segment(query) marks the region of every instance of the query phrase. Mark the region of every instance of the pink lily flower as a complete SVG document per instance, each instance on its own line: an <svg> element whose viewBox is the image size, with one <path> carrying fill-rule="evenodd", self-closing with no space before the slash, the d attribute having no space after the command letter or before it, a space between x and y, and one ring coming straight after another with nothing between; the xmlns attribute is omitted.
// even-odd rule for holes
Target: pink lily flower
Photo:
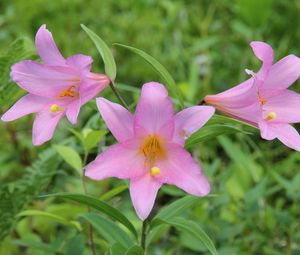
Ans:
<svg viewBox="0 0 300 255"><path fill-rule="evenodd" d="M300 76L300 59L294 55L289 55L281 59L277 63L273 64L274 54L272 47L264 42L251 42L252 49L257 58L263 62L262 66L259 71L255 73L249 70L245 71L253 77L244 82L224 92L214 95L209 95L205 97L205 102L216 107L220 111L228 115L254 125L260 129L261 137L268 140L279 139L282 143L291 148L300 151L300 136L296 129L291 124L300 122L300 94L288 89Z"/></svg>
<svg viewBox="0 0 300 255"><path fill-rule="evenodd" d="M4 121L11 121L32 113L37 113L33 125L33 145L40 145L52 138L56 127L61 118L65 115L72 124L76 123L80 108L83 105L94 97L107 86L110 82L106 75L100 74L95 74L90 72L91 66L93 61L91 57L82 54L74 55L66 59L62 56L55 43L51 33L47 30L45 25L42 25L36 34L35 43L37 51L44 63L42 64L38 62L29 60L21 61L13 65L11 69L11 77L17 84L21 88L29 92L16 102L1 118Z"/></svg>
<svg viewBox="0 0 300 255"><path fill-rule="evenodd" d="M174 115L173 107L172 103L164 86L155 82L150 82L143 86L140 100L138 104L134 115L118 104L113 103L103 98L97 98L97 105L101 115L110 130L119 143L111 146L86 167L86 176L95 180L100 180L111 177L123 179L130 179L130 193L132 201L139 218L143 220L147 218L153 207L156 195L160 187L165 183L174 185L191 194L198 196L204 196L209 193L210 189L209 183L201 171L200 167L193 159L190 153L184 149L185 139L204 125L214 113L214 108L209 106L196 106L188 108Z"/></svg>

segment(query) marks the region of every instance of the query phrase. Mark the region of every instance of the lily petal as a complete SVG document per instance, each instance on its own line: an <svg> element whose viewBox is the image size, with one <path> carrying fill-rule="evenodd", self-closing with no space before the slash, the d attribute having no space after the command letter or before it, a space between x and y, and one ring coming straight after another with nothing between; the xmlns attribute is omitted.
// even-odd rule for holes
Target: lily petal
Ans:
<svg viewBox="0 0 300 255"><path fill-rule="evenodd" d="M268 140L272 140L276 138L277 136L276 132L273 129L271 125L270 127L270 123L268 123L262 119L263 120L260 120L258 125L260 130L261 137L264 139Z"/></svg>
<svg viewBox="0 0 300 255"><path fill-rule="evenodd" d="M266 43L257 41L254 41L250 43L250 45L253 51L257 58L261 60L263 63L263 64L259 72L257 73L258 79L263 80L265 79L272 65L274 58L274 52L271 46Z"/></svg>
<svg viewBox="0 0 300 255"><path fill-rule="evenodd" d="M150 134L159 133L163 138L171 139L173 135L174 127L174 115L173 106L167 91L163 85L155 82L150 82L143 85L140 100L137 106L134 118L134 131L137 136L144 136Z"/></svg>
<svg viewBox="0 0 300 255"><path fill-rule="evenodd" d="M76 80L77 74L73 69L66 67L49 67L30 60L24 60L26 61L21 61L13 65L11 69L11 78L23 89L27 91L32 94L44 97L51 98L57 98L62 91L69 88L71 86L77 86L78 81Z"/></svg>
<svg viewBox="0 0 300 255"><path fill-rule="evenodd" d="M80 54L76 54L78 55L74 55L67 58L66 63L71 66L72 66L77 69L81 72L82 71L90 71L93 61L92 57L86 55Z"/></svg>
<svg viewBox="0 0 300 255"><path fill-rule="evenodd" d="M230 108L238 108L247 106L256 102L257 102L257 89L255 85L254 84L254 80L255 79L251 78L234 87L218 94L214 95L207 95L204 99L207 104L214 106L217 108L220 107L223 109Z"/></svg>
<svg viewBox="0 0 300 255"><path fill-rule="evenodd" d="M52 138L56 127L61 118L64 116L64 111L53 113L48 109L42 111L37 114L33 124L33 145L37 146L42 144Z"/></svg>
<svg viewBox="0 0 300 255"><path fill-rule="evenodd" d="M68 104L66 112L66 115L68 119L71 123L71 124L75 124L77 122L77 118L79 114L81 105L81 102L80 97L78 100L74 100L74 102L73 102L69 104Z"/></svg>
<svg viewBox="0 0 300 255"><path fill-rule="evenodd" d="M96 101L99 110L102 117L110 130L116 139L120 142L122 142L132 138L134 136L133 131L133 115L122 106L118 104L111 102L108 100L104 98L97 98Z"/></svg>
<svg viewBox="0 0 300 255"><path fill-rule="evenodd" d="M23 116L41 111L48 103L49 105L49 99L38 96L33 95L31 94L27 94L18 100L1 118L2 121L11 121L19 118Z"/></svg>
<svg viewBox="0 0 300 255"><path fill-rule="evenodd" d="M300 74L300 58L294 55L288 55L273 65L270 70L267 78L264 84L264 90L280 90L288 88L291 85L299 78ZM267 94L267 91L263 93Z"/></svg>
<svg viewBox="0 0 300 255"><path fill-rule="evenodd" d="M272 112L276 113L276 118L273 119L268 122L273 123L296 123L300 122L300 95L296 92L289 90L284 90L279 94L275 96L271 97L266 100L266 102L263 107L263 115L264 119L270 112Z"/></svg>
<svg viewBox="0 0 300 255"><path fill-rule="evenodd" d="M188 137L198 130L211 118L215 111L214 107L208 106L193 106L195 107L190 107L183 110L175 115L175 130L174 135L173 142L183 145L186 138Z"/></svg>
<svg viewBox="0 0 300 255"><path fill-rule="evenodd" d="M128 142L123 144L116 144L111 146L104 152L97 156L97 158L86 167L85 175L90 178L96 180L100 180L111 177L115 177L121 179L126 179L134 177L137 178L145 174L144 164L144 160L142 156L138 154L137 146L134 143L136 142Z"/></svg>
<svg viewBox="0 0 300 255"><path fill-rule="evenodd" d="M51 33L46 29L46 25L42 25L39 29L36 35L35 42L36 48L41 58L44 62L45 64L50 65L56 66L60 65L63 66L67 63L66 62L63 56L62 56L55 43Z"/></svg>
<svg viewBox="0 0 300 255"><path fill-rule="evenodd" d="M203 196L207 195L210 191L210 186L206 178L203 174L199 165L195 162L191 156L191 154L184 150L180 145L170 143L166 145L166 149L168 153L168 160L162 160L157 162L157 167L161 168L161 173L156 177L160 182L175 185L188 193L198 196Z"/></svg>
<svg viewBox="0 0 300 255"><path fill-rule="evenodd" d="M107 77L105 80L104 76L105 78L107 76L103 75L103 79L98 81L92 80L89 78L85 79L81 81L80 89L81 105L83 105L98 95L103 89L109 85L110 81Z"/></svg>
<svg viewBox="0 0 300 255"><path fill-rule="evenodd" d="M131 179L130 182L130 196L137 214L141 220L145 220L149 215L154 205L155 199L158 191L161 186L161 184L148 174L144 175L138 179Z"/></svg>
<svg viewBox="0 0 300 255"><path fill-rule="evenodd" d="M275 133L276 131L277 137L282 143L291 148L295 150L300 151L300 136L296 129L292 126L288 124L272 124L272 128Z"/></svg>

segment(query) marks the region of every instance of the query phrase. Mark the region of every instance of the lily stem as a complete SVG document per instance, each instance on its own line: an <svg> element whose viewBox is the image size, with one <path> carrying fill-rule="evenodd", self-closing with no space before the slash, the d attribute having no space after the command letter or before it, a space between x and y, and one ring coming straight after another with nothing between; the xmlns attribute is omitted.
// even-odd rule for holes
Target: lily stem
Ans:
<svg viewBox="0 0 300 255"><path fill-rule="evenodd" d="M129 110L129 108L127 104L123 98L120 93L117 89L115 85L114 81L111 81L109 85L116 96L122 105L123 106L128 110Z"/></svg>
<svg viewBox="0 0 300 255"><path fill-rule="evenodd" d="M147 255L146 239L147 234L148 222L147 220L144 220L142 225L141 240L141 247L142 247L144 251L144 255Z"/></svg>
<svg viewBox="0 0 300 255"><path fill-rule="evenodd" d="M85 151L83 160L83 164L84 168L83 169L81 178L83 190L85 195L88 195L88 193L86 185L84 181L85 171L85 166L87 162L88 153ZM89 242L88 242L91 249L93 255L96 255L96 252L94 244L93 233L93 228L91 224L88 225L89 237ZM88 208L88 212L92 211L91 210L89 206Z"/></svg>

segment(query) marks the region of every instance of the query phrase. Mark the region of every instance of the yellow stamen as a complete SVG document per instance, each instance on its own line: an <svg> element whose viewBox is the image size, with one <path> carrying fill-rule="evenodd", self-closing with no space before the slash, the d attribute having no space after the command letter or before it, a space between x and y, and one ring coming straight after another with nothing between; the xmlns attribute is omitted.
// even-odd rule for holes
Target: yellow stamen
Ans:
<svg viewBox="0 0 300 255"><path fill-rule="evenodd" d="M165 159L166 157L166 152L164 148L164 143L160 137L156 135L149 135L144 141L144 142L140 148L140 152L144 155L145 159L144 163L144 167L147 167L147 164L149 164L148 167L150 167L150 168L154 166L156 160Z"/></svg>
<svg viewBox="0 0 300 255"><path fill-rule="evenodd" d="M159 175L161 171L159 167L152 167L150 171L150 175L154 177L158 175L158 173Z"/></svg>
<svg viewBox="0 0 300 255"><path fill-rule="evenodd" d="M268 121L276 118L277 116L278 115L274 112L269 112L269 113L266 118L263 119L266 121Z"/></svg>
<svg viewBox="0 0 300 255"><path fill-rule="evenodd" d="M51 112L55 112L62 111L65 109L60 107L56 104L52 104L54 105L51 105L50 110Z"/></svg>
<svg viewBox="0 0 300 255"><path fill-rule="evenodd" d="M78 92L76 91L76 87L74 86L70 86L68 89L64 90L59 94L58 98L67 97L73 97L78 96Z"/></svg>

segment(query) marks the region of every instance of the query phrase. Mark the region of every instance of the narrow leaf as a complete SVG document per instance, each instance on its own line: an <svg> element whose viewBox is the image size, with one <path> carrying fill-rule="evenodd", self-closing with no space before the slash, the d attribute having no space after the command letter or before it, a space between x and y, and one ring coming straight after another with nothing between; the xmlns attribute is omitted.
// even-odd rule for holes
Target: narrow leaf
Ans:
<svg viewBox="0 0 300 255"><path fill-rule="evenodd" d="M133 244L132 240L128 237L127 233L122 230L118 225L111 221L102 217L98 214L92 213L86 213L81 215L80 216L80 217L88 221L103 238L107 240L110 244L119 243L124 247L128 248L132 246Z"/></svg>
<svg viewBox="0 0 300 255"><path fill-rule="evenodd" d="M122 244L118 243L114 243L110 248L110 255L124 255L126 251L126 248L123 247Z"/></svg>
<svg viewBox="0 0 300 255"><path fill-rule="evenodd" d="M161 209L157 215L155 216L150 225L150 229L157 225L159 225L161 221L165 221L177 216L184 212L189 208L191 207L201 199L199 197L191 196L186 196L182 198L181 198Z"/></svg>
<svg viewBox="0 0 300 255"><path fill-rule="evenodd" d="M69 165L79 172L80 175L83 165L82 167L82 162L81 158L77 152L73 149L69 147L61 145L55 145L55 148L56 150Z"/></svg>
<svg viewBox="0 0 300 255"><path fill-rule="evenodd" d="M182 218L175 218L171 220L167 220L166 223L178 229L186 232L192 235L196 238L209 250L212 255L218 255L218 253L212 241L199 225L192 221L187 220Z"/></svg>
<svg viewBox="0 0 300 255"><path fill-rule="evenodd" d="M25 210L18 214L17 217L32 216L41 216L46 217L53 220L65 225L70 225L74 227L78 230L80 231L81 230L81 226L79 222L75 221L70 221L60 216L48 212L36 210Z"/></svg>
<svg viewBox="0 0 300 255"><path fill-rule="evenodd" d="M129 185L125 184L123 185L118 186L111 190L103 194L100 198L102 201L106 201L121 193L127 189Z"/></svg>
<svg viewBox="0 0 300 255"><path fill-rule="evenodd" d="M109 48L105 42L95 33L84 25L82 23L81 26L83 30L84 30L93 42L94 43L104 62L105 67L105 71L108 77L113 81L115 80L116 76L116 64L112 54Z"/></svg>
<svg viewBox="0 0 300 255"><path fill-rule="evenodd" d="M183 97L181 92L177 86L174 80L170 74L164 66L154 58L145 52L139 49L129 46L117 43L113 44L115 45L127 49L137 54L149 63L156 71L161 77L163 81L168 88L179 101L182 108L183 108L184 104L184 102Z"/></svg>
<svg viewBox="0 0 300 255"><path fill-rule="evenodd" d="M125 255L144 255L144 251L140 246L136 245L135 245L131 247L126 251Z"/></svg>
<svg viewBox="0 0 300 255"><path fill-rule="evenodd" d="M98 145L98 144L101 140L107 133L107 131L103 130L90 130L86 135L84 138L84 145L87 151L89 151L93 148Z"/></svg>
<svg viewBox="0 0 300 255"><path fill-rule="evenodd" d="M90 196L80 194L70 193L58 193L54 194L50 194L42 197L46 197L53 196L71 200L91 207L105 214L118 221L131 231L135 237L137 237L137 233L135 228L129 220L118 210L106 203L100 200Z"/></svg>
<svg viewBox="0 0 300 255"><path fill-rule="evenodd" d="M59 255L63 255L64 253L58 251L54 248L48 244L43 243L31 240L25 240L21 239L19 240L13 240L12 243L14 243L16 245L28 247L43 251L49 254Z"/></svg>
<svg viewBox="0 0 300 255"><path fill-rule="evenodd" d="M244 122L223 116L222 116L215 114L209 121L206 125L187 139L185 144L185 148L190 148L196 144L212 139L220 135L236 133L240 133L240 132L248 134L254 133L256 128L253 126Z"/></svg>

